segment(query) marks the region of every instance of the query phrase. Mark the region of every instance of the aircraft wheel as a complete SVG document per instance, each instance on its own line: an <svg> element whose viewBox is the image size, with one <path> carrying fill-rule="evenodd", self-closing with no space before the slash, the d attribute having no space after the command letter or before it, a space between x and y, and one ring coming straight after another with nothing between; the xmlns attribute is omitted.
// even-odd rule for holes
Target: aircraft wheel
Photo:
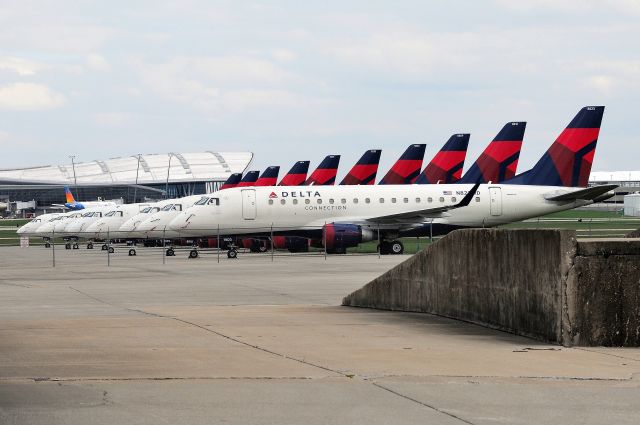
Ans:
<svg viewBox="0 0 640 425"><path fill-rule="evenodd" d="M398 255L403 254L404 250L404 246L403 245L400 241L396 240L393 240L389 245L389 249L390 253L394 255Z"/></svg>
<svg viewBox="0 0 640 425"><path fill-rule="evenodd" d="M46 248L50 248L51 246L52 245L48 242L45 242L44 247Z"/></svg>
<svg viewBox="0 0 640 425"><path fill-rule="evenodd" d="M268 248L266 244L260 244L258 250L261 253L267 252L268 250Z"/></svg>
<svg viewBox="0 0 640 425"><path fill-rule="evenodd" d="M189 253L189 257L187 258L193 259L198 258L199 254L197 250L196 249L192 249Z"/></svg>
<svg viewBox="0 0 640 425"><path fill-rule="evenodd" d="M115 251L114 247L108 247L108 252L110 253L114 253Z"/></svg>
<svg viewBox="0 0 640 425"><path fill-rule="evenodd" d="M108 249L107 245L105 244L104 243L101 247L101 250L104 251Z"/></svg>
<svg viewBox="0 0 640 425"><path fill-rule="evenodd" d="M230 249L227 253L227 257L231 259L233 259L237 258L237 250L233 249Z"/></svg>
<svg viewBox="0 0 640 425"><path fill-rule="evenodd" d="M90 242L88 243L86 248L90 250L93 249L93 243Z"/></svg>
<svg viewBox="0 0 640 425"><path fill-rule="evenodd" d="M72 246L72 249L76 250L79 249L79 245L78 243L74 243Z"/></svg>
<svg viewBox="0 0 640 425"><path fill-rule="evenodd" d="M136 256L136 250L134 249L129 249L128 254L130 256Z"/></svg>
<svg viewBox="0 0 640 425"><path fill-rule="evenodd" d="M71 243L67 242L66 244L65 242L65 249L67 250L71 249Z"/></svg>
<svg viewBox="0 0 640 425"><path fill-rule="evenodd" d="M380 254L381 255L386 255L390 254L390 247L388 242L382 241L378 246L378 250Z"/></svg>
<svg viewBox="0 0 640 425"><path fill-rule="evenodd" d="M173 248L168 248L166 251L166 256L175 256L175 252Z"/></svg>

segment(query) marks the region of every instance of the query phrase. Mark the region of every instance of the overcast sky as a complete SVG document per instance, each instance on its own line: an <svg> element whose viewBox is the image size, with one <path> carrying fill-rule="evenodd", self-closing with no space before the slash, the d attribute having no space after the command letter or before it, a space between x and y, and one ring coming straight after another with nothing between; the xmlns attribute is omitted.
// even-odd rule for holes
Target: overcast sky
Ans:
<svg viewBox="0 0 640 425"><path fill-rule="evenodd" d="M472 133L466 169L506 121L528 121L519 170L532 166L582 105L607 105L593 170L639 169L640 43L640 2L632 0L450 1L172 1L80 2L0 1L0 168L68 163L72 153L81 161L144 153L253 150L257 169L276 164L287 170L295 160L311 159L313 168L325 154L343 154L341 176L367 148L381 148L384 171L410 143L427 143L427 162L453 132Z"/></svg>

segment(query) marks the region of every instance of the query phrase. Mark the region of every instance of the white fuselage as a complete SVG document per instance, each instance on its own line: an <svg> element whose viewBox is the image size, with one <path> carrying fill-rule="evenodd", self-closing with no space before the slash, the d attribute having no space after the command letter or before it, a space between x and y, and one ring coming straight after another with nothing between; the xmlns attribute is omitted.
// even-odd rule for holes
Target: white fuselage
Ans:
<svg viewBox="0 0 640 425"><path fill-rule="evenodd" d="M85 229L88 238L95 239L124 239L129 237L128 233L119 231L120 227L128 220L139 213L150 205L148 203L140 203L136 204L129 204L119 205L109 211L100 218Z"/></svg>
<svg viewBox="0 0 640 425"><path fill-rule="evenodd" d="M171 229L169 225L174 218L178 216L181 212L194 205L194 203L201 199L204 195L194 195L172 200L158 211L152 214L140 223L132 234L136 238L149 238L153 239L160 238L176 238L180 236L177 232Z"/></svg>
<svg viewBox="0 0 640 425"><path fill-rule="evenodd" d="M17 234L21 236L36 236L36 230L41 226L47 223L51 220L61 215L63 213L50 213L48 214L43 214L33 219L29 222L22 226L17 230Z"/></svg>
<svg viewBox="0 0 640 425"><path fill-rule="evenodd" d="M82 216L83 212L81 211L72 211L61 214L48 222L38 227L35 232L37 236L47 237L58 236L63 237L63 232L67 224L68 224L74 219Z"/></svg>
<svg viewBox="0 0 640 425"><path fill-rule="evenodd" d="M352 223L399 234L413 230L429 223L468 227L488 227L522 220L588 204L590 201L555 202L546 200L543 195L556 192L572 192L581 188L495 184L482 184L468 206L450 210L439 214L426 215L423 220L386 220L381 224L373 224L378 217L431 209L459 203L473 185L457 184L441 185L324 186L306 187L259 187L230 189L208 196L219 199L219 206L214 202L203 205L195 205L179 214L169 225L183 236L208 236L217 234L232 235L278 232L317 230L330 223Z"/></svg>
<svg viewBox="0 0 640 425"><path fill-rule="evenodd" d="M88 208L78 211L81 212L81 216L69 219L61 233L65 237L69 237L85 239L90 238L87 233L86 230L90 225L102 218L104 214L113 209L116 205L105 206Z"/></svg>

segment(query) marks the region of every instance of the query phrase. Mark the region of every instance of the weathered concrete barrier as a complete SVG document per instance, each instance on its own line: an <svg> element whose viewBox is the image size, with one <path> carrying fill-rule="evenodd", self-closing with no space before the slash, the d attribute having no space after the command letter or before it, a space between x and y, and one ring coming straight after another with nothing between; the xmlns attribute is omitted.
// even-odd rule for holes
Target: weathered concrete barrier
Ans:
<svg viewBox="0 0 640 425"><path fill-rule="evenodd" d="M640 241L628 239L577 241L573 231L479 229L456 231L430 246L345 298L342 305L406 311L423 312L441 315L565 345L640 346Z"/></svg>

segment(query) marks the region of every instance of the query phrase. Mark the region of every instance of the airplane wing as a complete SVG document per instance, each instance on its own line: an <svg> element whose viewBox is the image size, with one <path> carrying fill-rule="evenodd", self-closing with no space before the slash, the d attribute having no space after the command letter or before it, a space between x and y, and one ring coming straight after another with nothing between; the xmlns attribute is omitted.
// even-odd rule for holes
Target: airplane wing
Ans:
<svg viewBox="0 0 640 425"><path fill-rule="evenodd" d="M593 200L597 198L601 198L602 195L618 187L618 185L602 185L598 186L595 186L580 190L563 193L555 192L543 195L545 199L551 201L564 201L587 200Z"/></svg>
<svg viewBox="0 0 640 425"><path fill-rule="evenodd" d="M418 210L382 216L366 218L366 221L370 223L380 224L399 223L415 223L428 221L431 219L441 217L444 212L455 209L468 206L475 195L480 183L476 183L473 187L463 198L460 202L456 204Z"/></svg>

